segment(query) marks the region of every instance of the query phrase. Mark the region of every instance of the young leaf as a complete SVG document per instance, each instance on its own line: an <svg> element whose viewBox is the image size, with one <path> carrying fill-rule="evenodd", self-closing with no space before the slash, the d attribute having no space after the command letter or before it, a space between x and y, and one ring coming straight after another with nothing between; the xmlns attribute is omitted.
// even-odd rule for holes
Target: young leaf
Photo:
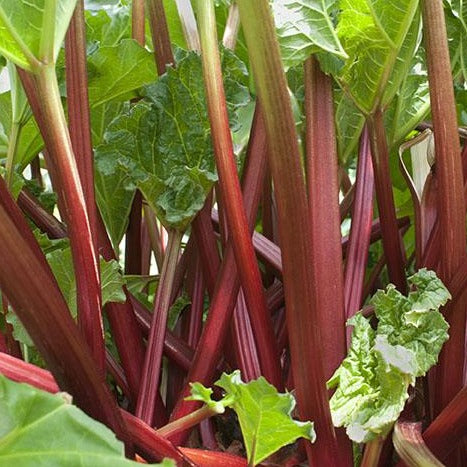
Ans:
<svg viewBox="0 0 467 467"><path fill-rule="evenodd" d="M380 436L386 435L401 412L408 397L407 389L409 385L413 385L416 377L424 375L431 366L435 364L442 346L448 337L447 331L448 325L437 308L445 304L450 297L449 293L442 283L433 272L422 269L407 280L414 289L406 298L390 284L385 291L378 291L370 302L375 308L375 313L379 321L376 331L371 327L370 322L359 313L348 321L348 325L354 326L349 353L328 383L329 389L338 386L330 401L334 426L346 426L348 436L356 442L368 442Z"/></svg>
<svg viewBox="0 0 467 467"><path fill-rule="evenodd" d="M292 419L291 414L295 406L295 399L290 393L281 394L262 377L254 381L247 383L242 382L239 371L238 370L229 375L224 373L215 384L224 389L229 406L237 413L247 452L249 465L257 465L280 448L291 443L302 437L314 442L316 436L311 422L300 422Z"/></svg>
<svg viewBox="0 0 467 467"><path fill-rule="evenodd" d="M67 402L62 394L53 395L24 384L16 383L0 375L0 452L0 464L5 465L27 466L35 464L51 465L114 466L131 466L137 463L124 458L124 446L106 426L92 419L76 407ZM174 465L171 461L164 461L161 465L167 467Z"/></svg>
<svg viewBox="0 0 467 467"><path fill-rule="evenodd" d="M387 2L378 0L343 0L340 4L341 9L338 26L338 34L343 46L349 57L340 75L340 80L344 89L348 91L359 108L365 113L371 113L376 105L387 104L398 89L399 85L405 74L401 72L401 68L407 67L414 53L419 33L419 16L417 12L418 0L392 0Z"/></svg>
<svg viewBox="0 0 467 467"><path fill-rule="evenodd" d="M41 61L48 62L56 60L76 4L76 0L36 0L32 2L12 2L8 0L0 0L0 51L5 57L26 70L33 71L39 67Z"/></svg>
<svg viewBox="0 0 467 467"><path fill-rule="evenodd" d="M76 295L76 282L73 270L71 251L70 247L62 250L57 249L53 251L46 256L52 270L56 278L61 291L67 302L73 317L76 317L77 312ZM119 270L119 265L117 261L113 260L106 262L101 257L100 264L101 277L102 299L102 304L110 302L124 302L126 297L122 289L124 282Z"/></svg>
<svg viewBox="0 0 467 467"><path fill-rule="evenodd" d="M347 54L342 47L333 26L331 15L332 10L336 7L337 0L273 0L271 1L283 63L286 68L302 64L314 52L325 51L343 59L347 58Z"/></svg>

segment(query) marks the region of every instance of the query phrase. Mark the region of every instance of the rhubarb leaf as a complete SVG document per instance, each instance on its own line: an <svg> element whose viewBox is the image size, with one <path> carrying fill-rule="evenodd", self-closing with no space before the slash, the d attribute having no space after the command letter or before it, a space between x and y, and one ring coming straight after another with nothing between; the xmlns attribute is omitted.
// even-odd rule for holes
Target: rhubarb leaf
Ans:
<svg viewBox="0 0 467 467"><path fill-rule="evenodd" d="M413 289L406 298L391 283L385 291L379 290L370 302L374 306L378 324L375 331L368 320L358 313L347 322L353 327L352 342L347 356L328 382L328 388L338 387L330 401L331 412L334 426L346 426L348 436L355 442L366 442L388 433L401 412L408 397L408 386L414 385L416 377L423 376L436 362L442 346L448 337L447 331L448 325L438 309L445 304L450 297L449 293L442 283L433 272L422 269L407 280Z"/></svg>
<svg viewBox="0 0 467 467"><path fill-rule="evenodd" d="M396 92L402 79L406 76L401 70L405 69L411 61L416 49L419 32L418 0L341 0L340 5L339 23L337 28L338 34L345 51L349 56L338 78L342 86L350 95L361 111L365 113L371 113L376 106L389 103Z"/></svg>
<svg viewBox="0 0 467 467"><path fill-rule="evenodd" d="M89 57L88 66L89 79L88 83L90 106L95 107L112 100L124 101L137 96L136 90L153 81L157 75L155 67L153 54L131 39L125 39L113 46L101 46Z"/></svg>
<svg viewBox="0 0 467 467"><path fill-rule="evenodd" d="M314 442L316 436L311 422L300 422L292 419L291 414L295 406L295 398L289 393L281 394L262 377L248 383L243 383L238 370L229 375L224 373L215 384L224 389L229 406L235 411L238 417L246 448L249 465L257 465L280 448L293 442L302 437Z"/></svg>
<svg viewBox="0 0 467 467"><path fill-rule="evenodd" d="M301 64L312 54L321 51L325 51L344 59L348 57L340 43L334 28L331 13L336 8L337 0L271 0L272 7L283 62L286 69Z"/></svg>
<svg viewBox="0 0 467 467"><path fill-rule="evenodd" d="M217 180L204 95L204 86L200 59L197 54L191 53L179 62L177 68L169 68L166 74L146 90L147 100L132 106L126 106L121 115L115 119L105 134L105 143L97 148L99 169L111 175L119 165L126 170L128 187L137 186L164 225L184 230L204 204L205 198L213 183Z"/></svg>
<svg viewBox="0 0 467 467"><path fill-rule="evenodd" d="M0 0L0 52L8 59L20 67L30 71L35 71L42 61L46 62L50 58L56 60L76 4L76 0L42 0L13 2L9 0Z"/></svg>
<svg viewBox="0 0 467 467"><path fill-rule="evenodd" d="M53 272L62 293L67 302L73 317L77 316L76 283L73 266L71 250L69 247L64 249L56 249L46 255L46 257ZM123 276L121 276L118 262L114 260L107 262L101 258L100 263L102 303L104 305L109 302L123 302L127 299L122 288L124 284Z"/></svg>
<svg viewBox="0 0 467 467"><path fill-rule="evenodd" d="M219 414L224 413L225 409L228 405L225 400L217 401L213 400L212 397L213 392L211 388L207 388L200 383L190 383L191 391L191 395L185 399L190 400L203 402L207 406L213 411Z"/></svg>
<svg viewBox="0 0 467 467"><path fill-rule="evenodd" d="M95 155L95 175L96 201L103 220L110 237L114 250L118 252L120 243L126 231L128 225L129 217L135 193L134 187L129 187L127 182L128 178L125 170L119 166L114 167L109 175L105 170L105 162L101 165L100 160L102 153L97 151Z"/></svg>
<svg viewBox="0 0 467 467"><path fill-rule="evenodd" d="M461 72L464 79L467 79L467 3L463 0L445 0L445 17L450 51L451 65L454 77L457 77Z"/></svg>
<svg viewBox="0 0 467 467"><path fill-rule="evenodd" d="M33 465L44 465L67 466L76 465L93 467L97 465L113 467L138 465L124 456L124 446L106 426L92 419L79 409L68 402L69 397L62 394L53 395L24 384L16 383L0 375L0 464L21 467ZM174 465L172 461L166 460L160 465L167 467Z"/></svg>

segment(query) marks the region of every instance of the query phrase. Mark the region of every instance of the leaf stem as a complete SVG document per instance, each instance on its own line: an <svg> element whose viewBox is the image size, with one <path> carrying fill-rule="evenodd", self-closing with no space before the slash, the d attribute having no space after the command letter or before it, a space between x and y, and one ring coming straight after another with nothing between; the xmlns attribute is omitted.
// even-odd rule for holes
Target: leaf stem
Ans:
<svg viewBox="0 0 467 467"><path fill-rule="evenodd" d="M185 431L197 425L204 420L216 415L220 414L221 412L210 407L205 405L187 415L169 423L163 427L156 430L157 434L166 438L170 438L176 434L180 432Z"/></svg>
<svg viewBox="0 0 467 467"><path fill-rule="evenodd" d="M203 70L206 89L207 102L217 168L219 176L219 186L223 201L228 208L225 212L241 283L250 315L258 349L262 372L269 382L279 388L281 387L281 377L278 354L271 320L267 309L259 270L252 244L239 181L237 171L228 119L225 95L223 87L219 52L218 48L214 5L211 0L207 1L198 1L198 14L202 51Z"/></svg>
<svg viewBox="0 0 467 467"><path fill-rule="evenodd" d="M461 153L457 128L457 119L443 4L442 0L422 0L422 14L424 27L430 97L436 153L436 175L438 182L438 209L440 232L440 256L439 277L448 284L465 257L465 205ZM445 311L450 327L450 338L444 346L440 356L440 363L437 369L437 382L434 405L435 414L439 414L442 410L463 386L463 378L466 320L466 306L465 298L458 301L455 306L448 305Z"/></svg>
<svg viewBox="0 0 467 467"><path fill-rule="evenodd" d="M312 259L310 247L311 231L308 214L309 210L294 121L273 20L268 0L238 0L242 25L248 47L256 85L264 117L269 151L269 160L277 202L283 266L287 324L299 413L302 419L315 421L319 436L315 445L306 447L309 460L313 465L347 465L346 461L340 459L339 450L331 418L324 376L321 340L312 287L315 277L310 265Z"/></svg>
<svg viewBox="0 0 467 467"><path fill-rule="evenodd" d="M382 241L388 268L390 281L405 295L407 288L405 272L405 261L403 253L403 247L398 230L396 216L389 166L389 150L387 142L382 109L377 109L367 120L369 130L375 181L376 195L380 217L382 232Z"/></svg>
<svg viewBox="0 0 467 467"><path fill-rule="evenodd" d="M105 359L102 322L101 317L101 297L98 256L94 247L92 230L86 207L86 203L74 155L61 101L54 65L41 68L36 77L36 85L43 115L42 122L48 126L40 128L52 161L53 171L59 196L66 211L65 216L67 222L71 246L77 286L78 324L89 346L99 368L104 372L105 364Z"/></svg>
<svg viewBox="0 0 467 467"><path fill-rule="evenodd" d="M153 420L160 377L162 353L167 321L171 300L172 290L176 268L180 254L183 232L175 229L170 229L168 233L168 244L161 273L154 306L154 311L153 316L146 354L141 385L136 410L136 415L151 426Z"/></svg>
<svg viewBox="0 0 467 467"><path fill-rule="evenodd" d="M360 467L377 467L381 452L384 445L385 439L384 437L379 437L374 440L367 443L365 447L363 458Z"/></svg>

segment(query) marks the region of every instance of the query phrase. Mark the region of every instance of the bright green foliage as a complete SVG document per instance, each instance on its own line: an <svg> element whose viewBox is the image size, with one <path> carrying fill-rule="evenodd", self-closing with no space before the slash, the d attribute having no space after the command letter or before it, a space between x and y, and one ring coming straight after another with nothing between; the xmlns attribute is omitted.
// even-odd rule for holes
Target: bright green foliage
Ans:
<svg viewBox="0 0 467 467"><path fill-rule="evenodd" d="M64 249L55 249L46 256L50 266L56 278L61 291L66 300L72 314L75 318L77 313L76 294L76 284L73 267L71 250L69 247ZM118 262L114 260L107 262L101 259L100 264L102 299L103 306L109 302L124 302L126 298L122 288L124 284L123 277L121 276Z"/></svg>
<svg viewBox="0 0 467 467"><path fill-rule="evenodd" d="M288 68L301 64L312 54L321 51L325 51L342 58L346 58L346 54L339 41L332 22L331 13L336 6L336 0L272 0L271 2L284 66Z"/></svg>
<svg viewBox="0 0 467 467"><path fill-rule="evenodd" d="M93 50L100 46L116 46L121 40L131 38L130 8L123 6L117 8L94 11L87 10L85 13L86 23L86 36L88 44L88 50L92 53Z"/></svg>
<svg viewBox="0 0 467 467"><path fill-rule="evenodd" d="M107 427L89 417L83 412L66 401L63 395L53 395L24 384L15 383L0 375L0 465L21 467L38 466L99 466L120 467L138 465L132 461L124 458L124 446ZM168 467L175 464L170 461L164 461L161 465Z"/></svg>
<svg viewBox="0 0 467 467"><path fill-rule="evenodd" d="M76 4L76 0L46 0L22 1L0 0L0 51L5 57L24 69L34 71L42 60L52 59L56 60L73 12Z"/></svg>
<svg viewBox="0 0 467 467"><path fill-rule="evenodd" d="M464 79L467 79L467 2L464 0L445 0L446 8L446 23L448 34L451 62L453 74L456 78L461 72Z"/></svg>
<svg viewBox="0 0 467 467"><path fill-rule="evenodd" d="M146 99L133 106L126 106L123 112L112 123L105 134L105 143L97 148L96 160L98 172L111 177L123 168L127 174L127 188L138 187L151 207L165 226L185 230L194 216L204 204L205 198L213 183L217 180L207 113L200 57L196 53L182 54L176 68L171 68L157 81L146 88ZM232 125L236 125L236 111L248 103L250 98L246 84L248 80L246 69L231 53L226 52L224 56L225 84Z"/></svg>
<svg viewBox="0 0 467 467"><path fill-rule="evenodd" d="M388 104L398 89L400 82L404 77L416 49L419 31L418 0L341 0L340 5L341 10L337 29L342 45L349 56L339 77L342 86L352 97L357 106L365 113L371 113L376 106Z"/></svg>
<svg viewBox="0 0 467 467"><path fill-rule="evenodd" d="M220 401L216 402L211 399L212 390L205 387L199 383L192 383L192 400L198 400L204 402L215 410L219 410L218 404L231 408L237 413L245 444L249 465L257 465L280 448L294 442L299 438L305 438L313 442L316 437L312 422L300 422L291 418L291 414L295 406L295 398L289 393L281 394L262 377L254 381L245 384L242 380L238 370L229 375L224 373L215 384L225 390L225 397Z"/></svg>
<svg viewBox="0 0 467 467"><path fill-rule="evenodd" d="M34 158L43 147L43 141L36 123L33 118L28 118L22 127L18 138L16 150L15 163L19 166L21 170ZM12 111L11 92L5 92L0 95L0 154L3 158L7 153L7 149L11 132L13 115ZM4 141L2 141L2 133L4 136Z"/></svg>
<svg viewBox="0 0 467 467"><path fill-rule="evenodd" d="M391 148L397 146L417 124L425 118L429 110L429 93L428 82L426 72L423 67L423 63L421 58L418 53L413 62L413 68L404 79L395 98L389 107L385 114L388 142Z"/></svg>
<svg viewBox="0 0 467 467"><path fill-rule="evenodd" d="M448 337L447 331L448 325L438 310L450 298L450 294L433 272L422 269L407 280L414 290L406 297L399 293L391 283L385 291L379 290L370 302L374 306L378 324L376 331L371 327L370 322L359 313L349 320L347 324L353 326L352 342L348 355L328 382L329 389L338 386L330 402L334 426L346 426L348 436L355 442L368 442L377 437L386 435L400 414L408 397L407 389L409 385L414 385L416 377L423 376L436 362L442 346Z"/></svg>
<svg viewBox="0 0 467 467"><path fill-rule="evenodd" d="M186 399L191 400L203 402L206 405L214 412L218 413L220 414L225 412L225 408L228 404L225 399L218 401L213 400L211 396L212 396L213 392L211 388L207 388L200 383L196 382L194 383L190 383L191 391L191 396Z"/></svg>
<svg viewBox="0 0 467 467"><path fill-rule="evenodd" d="M153 55L135 41L131 39L126 39L114 46L102 46L89 57L89 80L88 84L90 104L94 107L114 99L127 100L137 96L135 90L154 80L156 73Z"/></svg>

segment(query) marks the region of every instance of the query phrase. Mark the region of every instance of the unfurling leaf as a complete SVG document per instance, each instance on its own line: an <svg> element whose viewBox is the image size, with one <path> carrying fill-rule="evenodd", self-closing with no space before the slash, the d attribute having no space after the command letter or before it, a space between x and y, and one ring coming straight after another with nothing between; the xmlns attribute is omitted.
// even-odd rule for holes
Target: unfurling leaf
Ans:
<svg viewBox="0 0 467 467"><path fill-rule="evenodd" d="M352 342L347 356L328 382L328 388L337 388L330 402L332 417L335 426L345 426L349 437L356 442L368 442L379 436L385 436L392 427L401 412L408 397L408 386L415 384L415 378L424 375L436 362L442 346L448 337L447 330L449 326L438 309L450 299L450 294L433 272L422 269L407 280L413 289L407 297L398 292L391 283L385 291L379 290L370 302L374 306L378 324L376 330L371 327L370 322L359 313L348 321L348 325L353 325Z"/></svg>

